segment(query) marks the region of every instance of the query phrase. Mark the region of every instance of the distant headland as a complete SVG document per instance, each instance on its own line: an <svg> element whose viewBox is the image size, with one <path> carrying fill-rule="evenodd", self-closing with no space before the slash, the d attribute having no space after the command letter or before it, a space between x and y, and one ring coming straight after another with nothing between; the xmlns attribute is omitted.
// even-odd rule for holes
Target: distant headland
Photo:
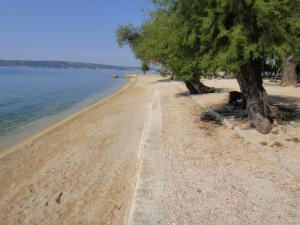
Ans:
<svg viewBox="0 0 300 225"><path fill-rule="evenodd" d="M107 69L126 70L138 70L141 68L137 67L121 66L111 65L92 63L79 62L61 61L57 61L37 60L1 60L0 58L0 67L2 66L9 67L20 66L37 67L42 68L40 67L51 68L74 68L81 69L85 68L90 69Z"/></svg>

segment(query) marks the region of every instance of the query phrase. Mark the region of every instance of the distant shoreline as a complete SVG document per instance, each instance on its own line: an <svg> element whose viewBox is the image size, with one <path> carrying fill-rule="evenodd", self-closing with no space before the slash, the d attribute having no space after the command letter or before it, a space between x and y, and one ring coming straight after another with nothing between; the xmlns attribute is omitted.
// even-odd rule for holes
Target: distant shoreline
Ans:
<svg viewBox="0 0 300 225"><path fill-rule="evenodd" d="M52 68L65 69L69 68L80 69L100 69L131 70L140 70L140 68L139 67L127 66L120 66L103 64L93 63L78 62L68 61L58 61L38 60L4 60L0 59L0 67L25 67L46 68Z"/></svg>

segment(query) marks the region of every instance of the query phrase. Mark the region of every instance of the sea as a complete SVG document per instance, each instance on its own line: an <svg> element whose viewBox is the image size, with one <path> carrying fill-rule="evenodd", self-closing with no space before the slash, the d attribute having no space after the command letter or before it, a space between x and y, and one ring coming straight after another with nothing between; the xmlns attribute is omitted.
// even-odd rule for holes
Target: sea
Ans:
<svg viewBox="0 0 300 225"><path fill-rule="evenodd" d="M111 94L125 85L128 81L124 76L125 74L138 73L137 71L112 70L104 69L68 69L21 67L0 67L0 150L7 148L29 137L47 127L97 101ZM118 78L113 78L113 76L118 76Z"/></svg>

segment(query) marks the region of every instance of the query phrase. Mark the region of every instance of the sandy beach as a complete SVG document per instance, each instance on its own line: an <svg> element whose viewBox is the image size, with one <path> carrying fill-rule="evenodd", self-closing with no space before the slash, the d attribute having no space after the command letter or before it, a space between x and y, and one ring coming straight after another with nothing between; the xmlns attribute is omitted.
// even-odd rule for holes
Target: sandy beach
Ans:
<svg viewBox="0 0 300 225"><path fill-rule="evenodd" d="M157 76L137 76L130 84L114 95L89 107L0 155L0 220L3 225L30 224L70 224L95 225L110 224L114 225L125 224L137 225L150 224L176 225L219 224L286 224L295 225L300 224L300 185L296 178L278 162L242 139L231 129L221 123L202 119L208 109L197 101L210 104L220 101L225 96L215 97L200 96L196 99L187 95L182 83ZM277 149L279 154L296 169L299 157L299 144L293 143L293 150ZM294 161L289 162L288 151L292 153ZM221 88L229 85L221 83L217 86Z"/></svg>
<svg viewBox="0 0 300 225"><path fill-rule="evenodd" d="M135 80L117 94L86 109L50 128L10 150L4 151L1 156L0 163L0 177L1 181L0 194L0 216L1 224L121 224L126 215L127 205L134 189L134 180L137 169L137 154L145 120L154 89L151 83L157 79L156 77Z"/></svg>

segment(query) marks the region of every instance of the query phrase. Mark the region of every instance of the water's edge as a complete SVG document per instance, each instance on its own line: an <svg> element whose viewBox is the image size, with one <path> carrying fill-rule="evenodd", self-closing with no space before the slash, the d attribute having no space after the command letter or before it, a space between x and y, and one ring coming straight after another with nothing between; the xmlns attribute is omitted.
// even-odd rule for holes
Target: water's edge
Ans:
<svg viewBox="0 0 300 225"><path fill-rule="evenodd" d="M119 86L111 88L104 92L95 95L76 104L70 108L66 110L57 113L53 115L44 117L30 123L26 125L19 127L18 130L13 133L8 134L0 137L0 154L3 153L26 140L27 139L36 135L37 135L44 130L53 126L80 112L85 110L85 109L90 107L116 94L130 84L130 80L128 80ZM127 78L122 78L125 79Z"/></svg>

